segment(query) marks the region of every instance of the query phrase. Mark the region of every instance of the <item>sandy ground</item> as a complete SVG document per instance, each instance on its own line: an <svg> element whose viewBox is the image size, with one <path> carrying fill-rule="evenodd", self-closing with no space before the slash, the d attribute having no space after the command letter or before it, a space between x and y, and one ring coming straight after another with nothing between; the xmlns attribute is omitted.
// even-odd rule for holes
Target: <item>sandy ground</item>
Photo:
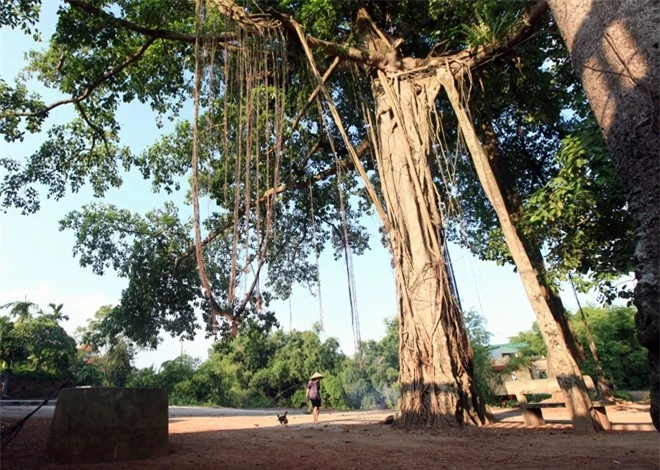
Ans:
<svg viewBox="0 0 660 470"><path fill-rule="evenodd" d="M75 466L49 463L44 449L50 423L49 412L40 413L28 420L19 433L0 454L1 470L82 468L105 469L303 469L319 467L326 469L561 469L660 469L660 433L653 431L648 413L648 405L623 403L607 408L614 430L598 434L582 435L574 433L565 410L555 409L544 412L548 424L541 428L526 428L518 409L492 409L500 421L493 425L482 428L404 430L380 423L391 412L385 411L359 412L332 412L322 409L321 424L314 426L309 415L289 412L289 426L280 426L273 411L237 415L230 410L215 410L212 416L199 416L199 409L170 408L169 433L169 455L160 458L128 462ZM4 430L15 421L16 416L3 410L0 421Z"/></svg>

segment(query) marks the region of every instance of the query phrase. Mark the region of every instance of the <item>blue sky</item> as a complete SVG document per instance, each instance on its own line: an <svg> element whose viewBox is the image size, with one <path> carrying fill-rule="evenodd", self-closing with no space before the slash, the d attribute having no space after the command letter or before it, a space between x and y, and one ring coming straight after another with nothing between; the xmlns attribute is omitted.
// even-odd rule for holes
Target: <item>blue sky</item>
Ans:
<svg viewBox="0 0 660 470"><path fill-rule="evenodd" d="M71 334L104 305L117 303L126 281L109 273L101 277L94 275L89 268L81 268L72 254L74 233L58 231L58 223L67 213L95 200L89 190L85 189L60 201L44 200L40 212L26 217L11 209L0 215L0 304L27 298L45 308L49 303L64 304L64 311L71 319L62 325ZM475 259L465 250L452 246L450 250L463 308L476 310L486 318L493 344L506 342L508 337L531 327L534 317L519 277L510 266L502 267ZM393 274L388 253L375 236L369 253L353 259L362 340L379 339L384 335L384 319L396 317L396 299ZM337 337L345 353L352 353L353 347L350 309L344 263L334 261L330 253L324 253L320 260L325 337ZM109 191L102 201L140 212L161 206L168 199L183 198L183 192L167 197L151 193L149 183L136 174L127 174L122 189ZM128 105L121 111L122 141L136 153L156 140L160 132L148 109L140 105ZM300 286L295 286L292 301L278 303L274 307L282 328L308 329L319 320L319 299ZM23 55L29 48L42 47L18 31L2 28L0 32L0 77L11 84L17 73L25 64ZM200 332L195 341L181 343L164 333L164 341L156 351L139 352L136 362L137 367L156 366L175 357L183 350L193 356L205 359L211 342ZM0 156L23 158L39 147L40 136L28 136L24 143L14 144L0 143ZM45 39L54 27L54 14L60 2L45 0L40 28ZM57 108L47 125L67 121L71 114L69 109ZM576 303L572 293L567 292L562 297L568 310L576 310ZM50 101L58 97L34 84L35 89ZM375 234L380 222L374 217L365 221ZM201 205L202 217L207 208Z"/></svg>

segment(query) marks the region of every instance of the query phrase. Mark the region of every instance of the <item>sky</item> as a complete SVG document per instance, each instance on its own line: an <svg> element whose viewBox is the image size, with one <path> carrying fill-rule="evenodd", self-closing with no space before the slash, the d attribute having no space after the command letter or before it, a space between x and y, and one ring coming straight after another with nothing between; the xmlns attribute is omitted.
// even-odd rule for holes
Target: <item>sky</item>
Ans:
<svg viewBox="0 0 660 470"><path fill-rule="evenodd" d="M90 268L82 268L72 254L74 235L71 231L59 232L58 222L69 212L92 202L99 202L87 187L76 194L70 194L58 201L43 199L41 211L27 216L11 208L0 214L0 304L27 299L46 309L49 303L64 304L63 312L71 318L61 324L70 335L87 322L101 306L117 303L128 282L109 272L101 277L93 274ZM466 250L450 244L450 253L463 309L478 311L486 320L492 344L506 343L511 336L530 328L535 318L519 277L512 266L499 267L494 263L477 260ZM336 261L327 250L320 258L321 301L304 287L295 285L291 301L272 304L282 329L309 330L323 316L323 338L337 337L343 351L352 355L354 342L344 260ZM353 261L361 340L380 340L385 332L385 320L396 317L396 293L389 253L383 248L377 235L372 240L372 249ZM108 191L101 201L142 213L161 205L172 197L151 193L149 182L142 179L139 174L128 173L121 188ZM136 153L157 140L159 134L169 128L159 129L145 106L130 104L121 109L122 141ZM204 360L212 343L200 330L194 341L181 342L164 332L162 344L154 351L139 351L135 363L137 367L158 367L164 361L173 359L183 352ZM0 31L0 78L11 84L19 71L26 65L24 55L30 48L44 48L19 32L3 27ZM23 158L39 147L43 137L28 135L22 144L0 142L0 157ZM43 38L47 39L54 28L55 13L60 1L44 0L40 25ZM59 107L52 114L46 126L67 122L72 115L71 110ZM567 309L575 312L577 305L573 292L563 291L562 298ZM49 103L59 96L35 83L31 91L39 92ZM371 233L377 233L380 222L374 217L364 220ZM592 297L579 299L583 306L596 298ZM202 217L207 209L201 204Z"/></svg>

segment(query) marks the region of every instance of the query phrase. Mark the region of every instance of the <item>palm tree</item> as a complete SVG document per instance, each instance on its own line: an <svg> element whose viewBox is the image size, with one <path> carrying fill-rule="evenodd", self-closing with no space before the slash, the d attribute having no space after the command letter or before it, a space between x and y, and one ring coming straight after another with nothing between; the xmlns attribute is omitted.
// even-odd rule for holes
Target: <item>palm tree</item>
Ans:
<svg viewBox="0 0 660 470"><path fill-rule="evenodd" d="M43 314L58 323L63 320L67 321L69 320L69 316L62 313L63 304L50 303L47 305L51 308L51 313Z"/></svg>
<svg viewBox="0 0 660 470"><path fill-rule="evenodd" d="M0 310L10 308L10 316L16 317L16 321L20 323L24 322L32 318L32 310L38 308L38 305L26 299L22 301L14 301L0 306Z"/></svg>

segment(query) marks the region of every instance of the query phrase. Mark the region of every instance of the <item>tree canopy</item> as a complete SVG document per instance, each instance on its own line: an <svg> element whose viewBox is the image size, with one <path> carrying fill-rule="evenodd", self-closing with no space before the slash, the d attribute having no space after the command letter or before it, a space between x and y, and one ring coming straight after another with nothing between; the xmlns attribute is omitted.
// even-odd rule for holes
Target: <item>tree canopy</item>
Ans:
<svg viewBox="0 0 660 470"><path fill-rule="evenodd" d="M2 159L7 172L2 185L3 205L34 213L42 196L59 198L90 183L97 196L121 184L123 171L137 168L156 190L170 193L189 177L192 127L186 120L138 156L121 144L121 125L116 116L121 104L139 100L152 108L155 119L180 119L182 106L193 94L195 15L193 5L185 2L163 5L157 2L67 2L61 8L56 32L45 50L32 52L24 77L32 77L70 97L51 104L28 92L24 80L3 84L2 121L5 140L23 139L27 133L46 132L47 139L38 151L23 161ZM192 249L191 222L181 218L177 206L169 204L146 215L131 214L128 210L96 203L67 215L60 227L76 232L75 254L98 275L111 268L130 281L116 312L118 323L129 328L143 310L152 312L134 335L147 345L160 329L191 337L195 327L193 309L200 307L208 311L205 298L195 291L196 273L189 253ZM552 160L565 136L588 114L563 47L545 16L546 30L538 29L524 45L495 56L497 65L479 68L474 78L481 85L473 90L476 116L494 122L515 185L526 198L548 183L559 166ZM343 244L338 186L347 194L365 195L350 172L351 167L339 136L326 135L313 101L298 127L281 131L288 135L281 180L273 230L294 241L299 257L276 245L269 249L267 289L260 296L263 302L290 295L289 279L314 284L316 268L308 257L332 240L339 256ZM525 2L448 2L366 4L373 21L387 25L391 33L402 37L405 54L431 61L463 51L463 57L477 57L481 47L501 41L516 28ZM590 200L553 183L533 198L525 212L532 233L546 233L545 241L562 248L561 253L552 252L551 265L565 268L557 273L584 273L603 278L605 271L617 275L629 269L629 221L605 219L595 233L582 233L570 255L563 229L545 230L550 226L559 227L558 216L585 212L562 206ZM266 2L246 7L292 15L318 40L345 45L346 51L332 51L343 58L360 45L356 33L349 33L361 2ZM461 190L457 219L458 239L488 259L506 259L506 249L468 165L465 176L455 180ZM201 191L220 209L205 222L207 232L216 236L226 228L231 204L228 200L229 165L211 156L200 164ZM330 81L339 110L357 144L364 140L366 127L352 110L369 96L351 84L350 74L339 73ZM291 51L284 114L296 117L314 85L304 64L299 61ZM3 24L34 32L40 2L11 2L3 9ZM234 249L236 235L226 234L206 247L211 279L228 279L232 274L216 271ZM366 248L367 234L357 221L368 205L344 204L351 250L358 254ZM206 105L199 131L212 124L212 113L223 114L222 123L241 113L220 90L208 90L218 109ZM70 124L47 127L47 118L56 107L74 106L77 116ZM229 22L223 27L204 26L219 51L232 41ZM618 193L610 175L589 172L605 198ZM335 177L333 142L347 168L340 179ZM219 281L213 288L217 296L229 289ZM617 213L604 206L593 217ZM577 161L578 168L594 168L595 164ZM222 67L217 69L218 85L224 83ZM621 227L621 236L603 227ZM134 268L145 263L152 267L147 271ZM367 158L362 162L366 169L374 167ZM205 14L213 16L217 11L210 6ZM592 250L608 250L602 257ZM161 294L154 286L168 286ZM570 118L563 117L569 109L575 114ZM623 260L615 265L612 254ZM561 176L558 182L576 179ZM626 249L615 244L628 241ZM229 148L215 150L224 155Z"/></svg>

